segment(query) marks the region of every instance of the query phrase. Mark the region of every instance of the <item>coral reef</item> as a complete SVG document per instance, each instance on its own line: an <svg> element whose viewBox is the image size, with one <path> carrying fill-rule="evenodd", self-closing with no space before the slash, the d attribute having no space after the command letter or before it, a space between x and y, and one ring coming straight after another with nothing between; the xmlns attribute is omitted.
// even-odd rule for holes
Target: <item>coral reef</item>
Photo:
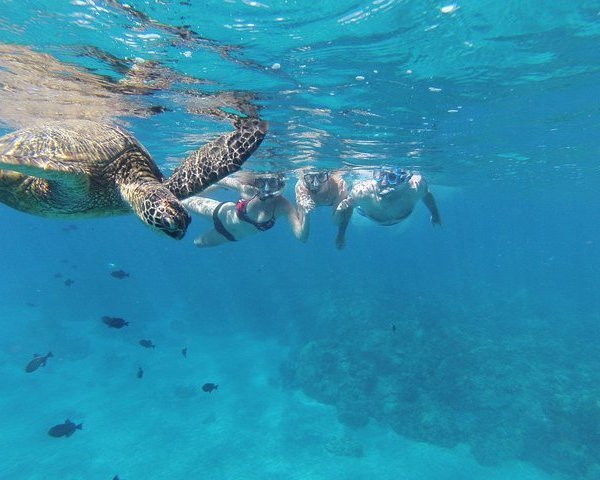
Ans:
<svg viewBox="0 0 600 480"><path fill-rule="evenodd" d="M325 311L324 317L332 329L317 340L300 340L281 370L285 386L302 389L309 396L336 407L340 421L351 427L361 427L372 419L389 426L399 434L414 439L448 447L467 442L478 461L486 465L517 459L530 462L549 472L581 478L598 478L600 451L600 356L595 342L582 343L579 335L571 337L530 326L535 322L513 322L517 327L492 328L493 322L475 319L446 321L447 316L461 318L458 311L445 316L405 308L403 317L370 319L364 305L346 306L344 316ZM318 320L322 328L323 317Z"/></svg>
<svg viewBox="0 0 600 480"><path fill-rule="evenodd" d="M364 455L362 446L355 440L346 436L347 437L332 438L327 441L325 445L325 450L334 455L359 458Z"/></svg>

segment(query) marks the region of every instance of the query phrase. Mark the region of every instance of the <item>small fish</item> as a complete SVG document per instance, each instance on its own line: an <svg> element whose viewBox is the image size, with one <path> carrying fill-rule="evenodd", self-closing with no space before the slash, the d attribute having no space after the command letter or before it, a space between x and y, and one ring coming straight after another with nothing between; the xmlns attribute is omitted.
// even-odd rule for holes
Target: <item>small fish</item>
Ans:
<svg viewBox="0 0 600 480"><path fill-rule="evenodd" d="M62 228L63 231L67 232L75 230L77 230L77 225L71 224L67 226Z"/></svg>
<svg viewBox="0 0 600 480"><path fill-rule="evenodd" d="M42 356L38 354L34 354L34 358L28 363L25 369L26 373L31 373L41 367L45 366L48 358L53 356L52 352L48 352L47 356Z"/></svg>
<svg viewBox="0 0 600 480"><path fill-rule="evenodd" d="M119 279L123 279L130 276L129 273L128 273L121 269L113 271L109 274L113 277Z"/></svg>
<svg viewBox="0 0 600 480"><path fill-rule="evenodd" d="M120 480L118 475L115 475L112 480Z"/></svg>
<svg viewBox="0 0 600 480"><path fill-rule="evenodd" d="M206 383L202 386L202 390L205 392L211 393L213 391L217 390L218 386L217 384L213 383Z"/></svg>
<svg viewBox="0 0 600 480"><path fill-rule="evenodd" d="M140 345L146 348L155 348L155 346L150 339L142 339L138 341Z"/></svg>
<svg viewBox="0 0 600 480"><path fill-rule="evenodd" d="M392 332L395 333L396 333L397 329L395 324L392 324Z"/></svg>
<svg viewBox="0 0 600 480"><path fill-rule="evenodd" d="M149 111L155 114L164 113L162 112L171 111L168 108L160 105L155 105L150 107L149 106Z"/></svg>
<svg viewBox="0 0 600 480"><path fill-rule="evenodd" d="M63 276L63 274L59 272L58 272L54 274L54 278L62 278Z"/></svg>
<svg viewBox="0 0 600 480"><path fill-rule="evenodd" d="M124 319L119 317L115 317L103 316L102 319L103 323L104 323L110 327L119 329L130 324L126 321Z"/></svg>
<svg viewBox="0 0 600 480"><path fill-rule="evenodd" d="M183 357L187 358L187 346L185 349L184 347L181 351L181 352L183 356Z"/></svg>
<svg viewBox="0 0 600 480"><path fill-rule="evenodd" d="M75 282L71 279L67 279L64 281L64 285L68 287L72 285Z"/></svg>
<svg viewBox="0 0 600 480"><path fill-rule="evenodd" d="M139 379L143 378L144 373L142 368L140 367L138 367L137 376L138 380Z"/></svg>
<svg viewBox="0 0 600 480"><path fill-rule="evenodd" d="M78 426L74 423L67 419L64 423L53 426L48 432L49 435L55 437L70 437L77 429L82 430L82 422Z"/></svg>

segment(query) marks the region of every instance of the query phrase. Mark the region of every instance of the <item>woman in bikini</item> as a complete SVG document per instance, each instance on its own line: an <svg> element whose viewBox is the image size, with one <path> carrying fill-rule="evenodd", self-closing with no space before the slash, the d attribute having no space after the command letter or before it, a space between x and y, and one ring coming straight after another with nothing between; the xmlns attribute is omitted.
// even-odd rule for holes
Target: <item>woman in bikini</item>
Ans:
<svg viewBox="0 0 600 480"><path fill-rule="evenodd" d="M194 196L182 201L186 208L190 211L212 219L213 223L213 228L207 231L194 240L194 244L198 247L210 247L230 242L238 241L262 231L268 230L274 226L278 217L287 217L296 238L300 239L304 238L303 229L303 223L292 203L282 195L285 184L285 178L283 174L251 174L245 173L235 177L229 176L216 185L239 191L242 198L236 202L220 202L209 198Z"/></svg>

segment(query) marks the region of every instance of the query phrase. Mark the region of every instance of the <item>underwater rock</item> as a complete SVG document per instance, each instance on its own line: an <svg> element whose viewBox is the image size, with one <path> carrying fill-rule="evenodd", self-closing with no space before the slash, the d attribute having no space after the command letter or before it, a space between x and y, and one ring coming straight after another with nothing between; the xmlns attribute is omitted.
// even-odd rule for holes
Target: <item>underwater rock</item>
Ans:
<svg viewBox="0 0 600 480"><path fill-rule="evenodd" d="M334 455L339 456L359 458L364 456L364 453L362 445L352 438L346 436L346 437L333 438L327 441L324 446L325 450Z"/></svg>
<svg viewBox="0 0 600 480"><path fill-rule="evenodd" d="M484 328L470 317L462 322L446 322L445 305L438 314L420 318L417 314L407 321L397 317L389 319L397 329L392 336L387 328L369 328L364 319L353 313L343 316L344 324L338 324L325 335L317 329L319 340L309 338L294 347L280 369L282 383L286 388L299 389L313 399L336 407L339 421L352 428L361 428L372 418L408 438L451 448L460 443L469 444L475 458L483 465L496 465L502 462L517 460L528 462L550 473L588 480L599 480L600 441L600 389L597 383L600 359L596 342L578 343L576 349L564 338L528 330L499 334L488 325ZM382 325L377 319L371 323Z"/></svg>
<svg viewBox="0 0 600 480"><path fill-rule="evenodd" d="M599 463L595 463L589 467L586 472L583 480L596 480L600 479L600 465Z"/></svg>
<svg viewBox="0 0 600 480"><path fill-rule="evenodd" d="M371 410L368 399L360 390L349 388L345 388L340 393L340 398L336 405L338 420L342 423L353 428L359 428L367 425L371 416L370 414Z"/></svg>
<svg viewBox="0 0 600 480"><path fill-rule="evenodd" d="M522 458L523 450L523 441L515 430L509 429L500 429L483 431L481 435L476 436L469 441L471 447L471 451L476 460L482 465L487 466L496 466L503 462L512 460L518 458Z"/></svg>

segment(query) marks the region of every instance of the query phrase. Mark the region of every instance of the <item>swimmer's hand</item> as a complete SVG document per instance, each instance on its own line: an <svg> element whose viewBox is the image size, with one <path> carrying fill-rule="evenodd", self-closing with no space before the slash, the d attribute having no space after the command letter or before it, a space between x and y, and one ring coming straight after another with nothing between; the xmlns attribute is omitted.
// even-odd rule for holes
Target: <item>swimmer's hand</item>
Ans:
<svg viewBox="0 0 600 480"><path fill-rule="evenodd" d="M436 214L431 216L431 222L434 227L437 226L441 227L442 225L442 223L441 218L439 214Z"/></svg>
<svg viewBox="0 0 600 480"><path fill-rule="evenodd" d="M348 197L344 199L337 205L336 212L340 212L348 209L352 207L350 198Z"/></svg>

